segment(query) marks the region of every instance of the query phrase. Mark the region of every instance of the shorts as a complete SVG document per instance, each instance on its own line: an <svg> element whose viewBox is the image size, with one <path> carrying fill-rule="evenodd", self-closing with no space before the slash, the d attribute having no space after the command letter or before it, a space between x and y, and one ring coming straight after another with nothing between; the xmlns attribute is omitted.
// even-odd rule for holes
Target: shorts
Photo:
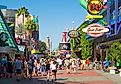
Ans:
<svg viewBox="0 0 121 84"><path fill-rule="evenodd" d="M16 73L19 74L21 74L21 69L16 69Z"/></svg>
<svg viewBox="0 0 121 84"><path fill-rule="evenodd" d="M52 70L53 73L56 73L58 71L56 70Z"/></svg>
<svg viewBox="0 0 121 84"><path fill-rule="evenodd" d="M29 74L32 74L33 70L31 69L29 69Z"/></svg>
<svg viewBox="0 0 121 84"><path fill-rule="evenodd" d="M13 73L13 70L11 69L6 71L11 74Z"/></svg>
<svg viewBox="0 0 121 84"><path fill-rule="evenodd" d="M45 72L46 71L46 67L42 66L41 68L41 72Z"/></svg>

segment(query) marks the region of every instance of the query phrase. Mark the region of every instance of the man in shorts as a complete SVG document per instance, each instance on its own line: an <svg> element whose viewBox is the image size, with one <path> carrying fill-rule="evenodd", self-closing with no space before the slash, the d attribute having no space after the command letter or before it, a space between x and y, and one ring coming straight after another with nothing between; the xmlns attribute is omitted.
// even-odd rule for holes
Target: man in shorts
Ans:
<svg viewBox="0 0 121 84"><path fill-rule="evenodd" d="M20 78L22 70L22 61L20 57L19 56L15 62L16 75L16 80L19 81L20 81Z"/></svg>

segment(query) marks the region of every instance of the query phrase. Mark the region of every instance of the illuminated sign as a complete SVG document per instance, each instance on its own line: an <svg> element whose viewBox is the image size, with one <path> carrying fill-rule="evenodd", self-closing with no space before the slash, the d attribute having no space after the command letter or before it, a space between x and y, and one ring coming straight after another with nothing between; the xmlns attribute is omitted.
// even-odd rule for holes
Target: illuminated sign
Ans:
<svg viewBox="0 0 121 84"><path fill-rule="evenodd" d="M68 36L71 38L75 38L79 36L79 35L78 31L74 30L72 30L68 32Z"/></svg>
<svg viewBox="0 0 121 84"><path fill-rule="evenodd" d="M59 43L59 50L71 50L70 47L70 43Z"/></svg>
<svg viewBox="0 0 121 84"><path fill-rule="evenodd" d="M23 45L17 45L19 50L19 51L24 52L25 50L25 46Z"/></svg>
<svg viewBox="0 0 121 84"><path fill-rule="evenodd" d="M103 5L103 0L88 0L88 4L87 7L89 15L85 18L91 18L89 19L94 18L103 18L103 15L98 15L104 7L105 8L107 7Z"/></svg>
<svg viewBox="0 0 121 84"><path fill-rule="evenodd" d="M86 28L82 29L82 31L93 37L98 37L103 35L104 33L109 31L109 29L102 26L99 24L95 23L90 25Z"/></svg>

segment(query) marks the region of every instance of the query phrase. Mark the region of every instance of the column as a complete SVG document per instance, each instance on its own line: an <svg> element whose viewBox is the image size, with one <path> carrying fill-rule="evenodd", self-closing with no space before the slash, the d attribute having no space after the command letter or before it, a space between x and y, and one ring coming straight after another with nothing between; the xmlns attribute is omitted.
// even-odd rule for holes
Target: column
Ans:
<svg viewBox="0 0 121 84"><path fill-rule="evenodd" d="M116 32L118 28L117 29L118 17L118 0L115 0L115 34Z"/></svg>

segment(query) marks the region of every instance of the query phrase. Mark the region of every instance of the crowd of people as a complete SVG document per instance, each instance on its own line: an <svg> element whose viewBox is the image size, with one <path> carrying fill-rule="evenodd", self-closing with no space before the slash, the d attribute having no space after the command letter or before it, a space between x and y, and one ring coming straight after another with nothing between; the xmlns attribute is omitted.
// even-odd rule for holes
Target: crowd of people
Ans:
<svg viewBox="0 0 121 84"><path fill-rule="evenodd" d="M66 70L68 74L76 72L78 70L87 70L94 69L94 65L96 66L99 64L96 62L91 62L89 58L85 59L87 60L81 60L80 58L74 59L76 58L70 58L58 57L48 58L44 58L38 59L34 57L30 57L30 59L28 60L25 58L18 57L15 59L14 60L10 58L7 61L6 57L3 57L0 62L0 77L8 77L10 78L15 77L17 81L20 81L22 79L32 79L33 76L38 77L42 77L46 76L48 82L51 78L52 81L56 81L56 75L58 70Z"/></svg>

